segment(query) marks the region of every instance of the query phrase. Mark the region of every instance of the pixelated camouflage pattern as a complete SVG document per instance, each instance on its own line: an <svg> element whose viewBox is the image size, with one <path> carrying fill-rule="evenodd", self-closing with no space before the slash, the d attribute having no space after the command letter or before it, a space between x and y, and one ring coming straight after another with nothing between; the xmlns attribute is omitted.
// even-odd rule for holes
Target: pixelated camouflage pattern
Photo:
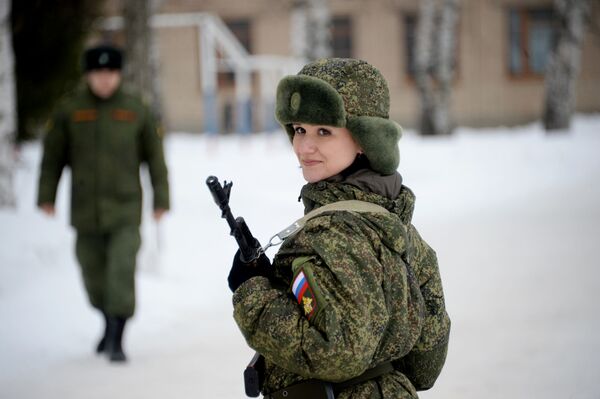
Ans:
<svg viewBox="0 0 600 399"><path fill-rule="evenodd" d="M389 118L389 90L385 79L376 68L364 61L355 59L335 58L328 58L315 61L304 66L299 74L318 78L330 84L342 97L346 112L351 116L367 116Z"/></svg>
<svg viewBox="0 0 600 399"><path fill-rule="evenodd" d="M447 339L450 322L445 311L442 288L435 253L421 238L410 223L414 206L414 194L405 186L395 201L344 183L320 182L304 186L302 193L306 211L335 201L355 199L376 203L391 211L387 214L376 213L328 212L309 220L302 231L284 243L274 260L275 278L255 277L242 284L233 297L234 317L248 344L266 357L266 377L263 393L272 392L306 379L314 378L334 382L348 380L381 363L401 359L417 347L426 349ZM406 375L397 370L373 380L346 389L336 397L343 399L358 399L378 397L380 388L384 398L417 398L416 388ZM302 266L311 270L324 298L320 313L309 321L290 290L292 282L292 262L299 257L313 257ZM427 295L424 299L421 291L433 293L434 301Z"/></svg>

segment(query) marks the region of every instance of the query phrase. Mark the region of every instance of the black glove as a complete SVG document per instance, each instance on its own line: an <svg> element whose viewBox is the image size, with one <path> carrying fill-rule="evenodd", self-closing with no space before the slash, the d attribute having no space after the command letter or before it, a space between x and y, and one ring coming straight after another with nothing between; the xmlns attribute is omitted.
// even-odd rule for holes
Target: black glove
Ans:
<svg viewBox="0 0 600 399"><path fill-rule="evenodd" d="M228 283L231 290L233 293L243 283L253 277L262 276L269 278L272 273L272 267L269 259L263 252L258 259L250 263L245 263L240 260L240 252L238 249L234 257L232 266L228 278Z"/></svg>

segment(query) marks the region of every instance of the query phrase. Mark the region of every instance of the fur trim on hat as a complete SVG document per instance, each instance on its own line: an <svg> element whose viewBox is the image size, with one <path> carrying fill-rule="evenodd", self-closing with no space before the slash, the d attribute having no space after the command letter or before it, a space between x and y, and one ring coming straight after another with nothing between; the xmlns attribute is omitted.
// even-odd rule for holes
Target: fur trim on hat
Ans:
<svg viewBox="0 0 600 399"><path fill-rule="evenodd" d="M293 123L300 123L319 124L338 127L345 127L346 123L346 113L342 98L334 88L323 80L308 76L287 76L280 81L277 89L276 108L276 119L283 125L287 125Z"/></svg>

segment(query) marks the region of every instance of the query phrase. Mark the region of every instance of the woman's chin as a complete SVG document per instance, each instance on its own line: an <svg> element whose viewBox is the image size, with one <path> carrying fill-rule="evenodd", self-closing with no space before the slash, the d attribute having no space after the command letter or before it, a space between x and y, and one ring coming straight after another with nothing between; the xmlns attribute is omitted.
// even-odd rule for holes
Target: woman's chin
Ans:
<svg viewBox="0 0 600 399"><path fill-rule="evenodd" d="M323 179L323 178L320 173L316 173L313 171L307 171L303 170L303 176L305 180L309 183L314 183L319 181Z"/></svg>

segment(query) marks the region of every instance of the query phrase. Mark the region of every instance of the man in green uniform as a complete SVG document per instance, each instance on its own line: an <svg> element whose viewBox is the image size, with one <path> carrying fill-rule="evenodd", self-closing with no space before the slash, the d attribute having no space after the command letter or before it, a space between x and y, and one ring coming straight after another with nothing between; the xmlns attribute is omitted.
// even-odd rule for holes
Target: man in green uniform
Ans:
<svg viewBox="0 0 600 399"><path fill-rule="evenodd" d="M142 191L139 175L140 164L147 163L153 188L154 217L157 222L169 207L169 192L166 165L164 159L161 133L147 107L136 97L125 92L121 87L122 54L119 49L109 46L99 46L86 50L83 63L87 85L58 107L44 141L44 152L42 160L37 203L43 212L53 216L57 188L63 168L67 165L71 170L71 223L76 231L76 255L81 267L84 284L92 306L103 314L105 322L104 334L97 346L97 353L106 353L111 361L127 360L122 348L122 336L127 319L135 313L135 276L136 256L141 243L139 228L141 220Z"/></svg>

